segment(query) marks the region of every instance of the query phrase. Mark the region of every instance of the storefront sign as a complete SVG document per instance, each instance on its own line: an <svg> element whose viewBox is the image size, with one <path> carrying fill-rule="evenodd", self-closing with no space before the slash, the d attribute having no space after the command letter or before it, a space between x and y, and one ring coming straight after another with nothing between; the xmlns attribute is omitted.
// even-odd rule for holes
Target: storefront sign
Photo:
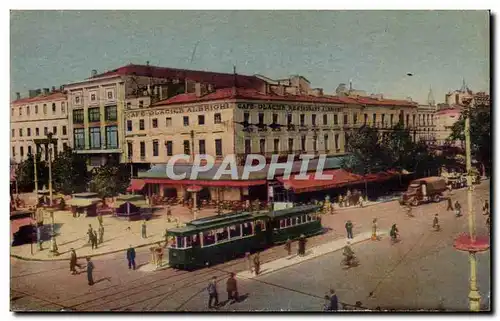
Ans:
<svg viewBox="0 0 500 321"><path fill-rule="evenodd" d="M295 111L302 112L341 112L342 108L337 107L329 105L304 105L296 104L292 105L286 104L276 104L246 103L238 103L237 106L239 109L248 110L261 110L284 111L291 112Z"/></svg>
<svg viewBox="0 0 500 321"><path fill-rule="evenodd" d="M175 114L183 114L197 112L204 112L217 111L231 108L229 103L218 103L216 104L203 104L195 106L185 107L170 107L163 109L148 110L132 111L127 112L126 115L127 118L143 117L154 116L168 115Z"/></svg>

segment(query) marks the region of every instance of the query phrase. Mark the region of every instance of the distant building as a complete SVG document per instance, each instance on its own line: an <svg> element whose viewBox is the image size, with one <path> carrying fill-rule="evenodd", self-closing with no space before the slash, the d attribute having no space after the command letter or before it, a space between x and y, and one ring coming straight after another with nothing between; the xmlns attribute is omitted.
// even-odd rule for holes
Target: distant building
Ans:
<svg viewBox="0 0 500 321"><path fill-rule="evenodd" d="M431 144L433 144L436 140L436 130L435 115L437 108L431 87L428 94L427 104L423 105L419 105L417 110L418 124L417 135L416 140L423 140Z"/></svg>
<svg viewBox="0 0 500 321"><path fill-rule="evenodd" d="M463 79L463 83L461 89L450 92L448 92L445 96L445 102L448 106L453 107L458 106L462 106L464 102L464 100L471 99L473 98L473 93L468 87Z"/></svg>
<svg viewBox="0 0 500 321"><path fill-rule="evenodd" d="M457 108L448 108L450 109L445 109L435 112L436 124L436 143L439 145L444 145L447 141L452 132L453 125L460 119L461 114L461 110ZM460 146L460 141L451 142L451 146Z"/></svg>

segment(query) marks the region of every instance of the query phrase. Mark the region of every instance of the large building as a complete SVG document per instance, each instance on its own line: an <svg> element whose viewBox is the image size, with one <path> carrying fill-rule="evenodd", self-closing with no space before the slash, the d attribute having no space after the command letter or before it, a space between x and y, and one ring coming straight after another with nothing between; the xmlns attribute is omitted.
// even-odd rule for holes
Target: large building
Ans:
<svg viewBox="0 0 500 321"><path fill-rule="evenodd" d="M232 74L228 74L157 67L146 65L128 65L114 70L99 74L93 70L91 77L83 81L65 85L68 95L70 115L70 127L73 145L77 152L88 156L89 166L98 166L105 163L107 158L112 157L119 161L124 162L128 161L124 153L126 128L124 119L126 110L130 110L148 108L152 103L187 92L194 92L195 82L203 82L214 88L230 86L235 80L248 87L256 86L265 82L255 77L247 76L239 76L235 79Z"/></svg>
<svg viewBox="0 0 500 321"><path fill-rule="evenodd" d="M461 114L461 110L457 108L451 108L447 109L443 109L435 113L436 121L436 143L439 145L445 145L446 143L450 143L458 147L461 143L457 141L455 142L449 142L449 136L451 135L453 126L460 118Z"/></svg>
<svg viewBox="0 0 500 321"><path fill-rule="evenodd" d="M69 136L68 108L66 94L52 86L52 91L48 88L34 90L30 90L29 96L22 98L20 93L16 93L16 99L11 104L11 159L18 163L26 159L29 154L35 154L35 146L34 139L38 139L47 138L47 133L52 133L54 138L58 141L52 152L53 157L66 146L70 145ZM40 150L43 161L48 159L48 150Z"/></svg>

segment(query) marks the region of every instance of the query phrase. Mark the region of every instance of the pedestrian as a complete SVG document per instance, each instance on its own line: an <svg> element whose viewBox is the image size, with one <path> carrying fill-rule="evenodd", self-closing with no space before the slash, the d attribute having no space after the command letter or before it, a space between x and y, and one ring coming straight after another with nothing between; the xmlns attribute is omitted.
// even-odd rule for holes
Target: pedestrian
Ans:
<svg viewBox="0 0 500 321"><path fill-rule="evenodd" d="M247 269L250 273L254 272L252 270L252 261L251 256L249 252L246 252L245 255L245 260L247 265Z"/></svg>
<svg viewBox="0 0 500 321"><path fill-rule="evenodd" d="M327 293L324 297L324 300L323 311L330 311L330 297Z"/></svg>
<svg viewBox="0 0 500 321"><path fill-rule="evenodd" d="M378 240L377 231L377 218L374 218L372 222L372 234L371 239L374 240Z"/></svg>
<svg viewBox="0 0 500 321"><path fill-rule="evenodd" d="M488 229L489 235L490 233L490 227L491 229L490 220L490 216L492 215L488 215L486 222L486 226Z"/></svg>
<svg viewBox="0 0 500 321"><path fill-rule="evenodd" d="M483 215L489 215L489 205L488 200L485 200L484 203L482 210L483 210Z"/></svg>
<svg viewBox="0 0 500 321"><path fill-rule="evenodd" d="M100 225L99 228L99 238L98 243L101 244L103 243L104 228L103 225Z"/></svg>
<svg viewBox="0 0 500 321"><path fill-rule="evenodd" d="M128 267L129 269L133 268L134 271L136 269L136 265L135 260L136 254L135 249L131 246L133 245L129 245L129 247L127 250L126 254L128 263Z"/></svg>
<svg viewBox="0 0 500 321"><path fill-rule="evenodd" d="M171 209L170 205L167 205L167 221L170 222L171 222L171 218L172 212L171 214Z"/></svg>
<svg viewBox="0 0 500 321"><path fill-rule="evenodd" d="M285 250L287 251L287 255L290 256L292 252L292 241L288 238L285 244Z"/></svg>
<svg viewBox="0 0 500 321"><path fill-rule="evenodd" d="M41 225L39 224L36 229L37 233L37 238L38 250L41 251L43 250L43 243L42 236Z"/></svg>
<svg viewBox="0 0 500 321"><path fill-rule="evenodd" d="M76 251L72 248L71 247L70 264L70 270L72 275L78 274L77 270L76 272L76 267L80 268L81 270L81 265L77 263L77 258Z"/></svg>
<svg viewBox="0 0 500 321"><path fill-rule="evenodd" d="M348 207L352 204L350 204L351 198L351 192L349 188L346 193L346 197L345 199L346 203L346 207Z"/></svg>
<svg viewBox="0 0 500 321"><path fill-rule="evenodd" d="M231 301L231 304L237 301L238 301L238 297L237 282L235 278L235 274L232 272L231 272L226 284L226 287L228 295L228 301Z"/></svg>
<svg viewBox="0 0 500 321"><path fill-rule="evenodd" d="M209 296L208 307L210 310L212 307L212 301L215 301L215 303L213 306L213 307L217 307L219 302L218 301L218 297L217 286L216 281L217 283L216 276L213 276L212 280L209 283L207 287L208 292Z"/></svg>
<svg viewBox="0 0 500 321"><path fill-rule="evenodd" d="M92 249L97 249L98 247L98 240L97 233L94 229L92 232L92 241L91 239L92 245Z"/></svg>
<svg viewBox="0 0 500 321"><path fill-rule="evenodd" d="M390 231L390 234L392 242L396 242L399 235L399 232L397 228L396 224L393 224Z"/></svg>
<svg viewBox="0 0 500 321"><path fill-rule="evenodd" d="M459 202L457 201L459 200L457 200L454 205L455 209L456 217L458 217L462 216L461 211L461 206Z"/></svg>
<svg viewBox="0 0 500 321"><path fill-rule="evenodd" d="M441 230L440 229L439 221L438 216L438 214L436 213L433 220L433 228L437 231Z"/></svg>
<svg viewBox="0 0 500 321"><path fill-rule="evenodd" d="M358 200L359 205L362 209L364 200L362 194L360 194Z"/></svg>
<svg viewBox="0 0 500 321"><path fill-rule="evenodd" d="M87 262L87 266L86 267L87 273L88 285L92 286L94 284L93 275L93 271L95 267L90 257L86 257Z"/></svg>
<svg viewBox="0 0 500 321"><path fill-rule="evenodd" d="M103 219L101 213L99 212L97 217L99 225L99 226L103 226Z"/></svg>
<svg viewBox="0 0 500 321"><path fill-rule="evenodd" d="M88 244L92 244L93 233L93 229L91 224L89 224L89 228L87 233L88 235Z"/></svg>
<svg viewBox="0 0 500 321"><path fill-rule="evenodd" d="M304 256L305 254L306 248L306 243L307 241L304 235L305 234L301 234L298 241L298 255L300 256Z"/></svg>
<svg viewBox="0 0 500 321"><path fill-rule="evenodd" d="M338 309L338 299L336 293L334 289L330 289L330 311L337 311Z"/></svg>
<svg viewBox="0 0 500 321"><path fill-rule="evenodd" d="M165 229L164 237L165 245L166 247L168 244L168 235L169 237L168 233L168 229Z"/></svg>
<svg viewBox="0 0 500 321"><path fill-rule="evenodd" d="M260 261L259 252L257 252L254 256L253 260L254 266L254 271L256 276L258 276L260 272Z"/></svg>
<svg viewBox="0 0 500 321"><path fill-rule="evenodd" d="M353 223L349 220L348 220L345 225L345 226L347 233L347 237L348 239L352 239L353 237L352 228L353 230Z"/></svg>
<svg viewBox="0 0 500 321"><path fill-rule="evenodd" d="M141 232L142 238L147 238L146 227L146 220L144 220L141 227Z"/></svg>
<svg viewBox="0 0 500 321"><path fill-rule="evenodd" d="M339 207L344 207L344 200L342 194L339 194L338 199Z"/></svg>
<svg viewBox="0 0 500 321"><path fill-rule="evenodd" d="M452 211L454 210L451 197L448 197L447 206L447 211Z"/></svg>
<svg viewBox="0 0 500 321"><path fill-rule="evenodd" d="M155 249L157 256L157 267L161 267L162 266L163 252L163 247L162 247L160 242L157 243L158 247Z"/></svg>

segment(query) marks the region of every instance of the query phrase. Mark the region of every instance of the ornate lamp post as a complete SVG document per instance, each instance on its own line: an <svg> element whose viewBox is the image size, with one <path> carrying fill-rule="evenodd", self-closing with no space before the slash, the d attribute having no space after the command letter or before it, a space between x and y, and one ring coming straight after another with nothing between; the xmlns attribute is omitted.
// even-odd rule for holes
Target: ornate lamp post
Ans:
<svg viewBox="0 0 500 321"><path fill-rule="evenodd" d="M469 234L464 234L459 236L454 243L455 248L469 253L470 273L470 281L469 306L471 311L480 311L480 301L481 297L477 287L477 281L476 274L477 268L476 257L476 253L488 250L489 246L489 241L488 237L482 236L476 236L475 232L475 214L472 202L473 198L472 196L473 184L472 186L471 155L470 126L470 113L472 104L472 100L466 101L466 113L464 135L465 133L466 155L467 185L467 197Z"/></svg>

